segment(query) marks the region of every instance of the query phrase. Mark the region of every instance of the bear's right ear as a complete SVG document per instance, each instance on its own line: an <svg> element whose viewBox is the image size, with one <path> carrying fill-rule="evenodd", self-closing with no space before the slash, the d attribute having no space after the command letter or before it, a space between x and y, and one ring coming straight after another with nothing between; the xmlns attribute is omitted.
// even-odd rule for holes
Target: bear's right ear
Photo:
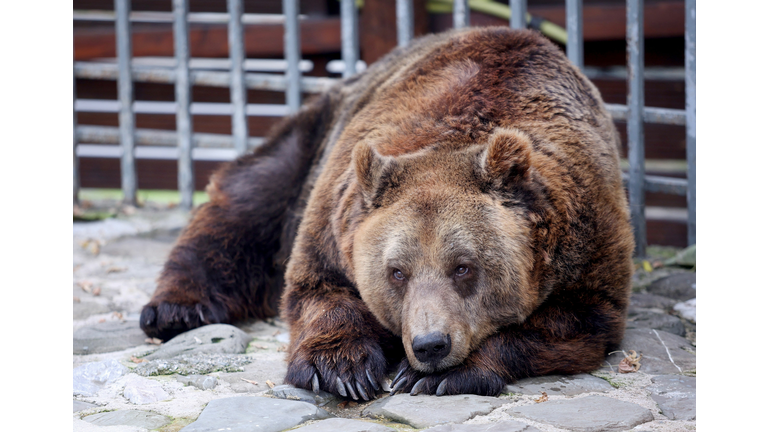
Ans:
<svg viewBox="0 0 768 432"><path fill-rule="evenodd" d="M384 190L384 180L390 178L395 166L394 158L390 156L382 156L370 145L366 143L359 143L355 148L353 154L356 176L364 199L367 206L371 207Z"/></svg>
<svg viewBox="0 0 768 432"><path fill-rule="evenodd" d="M518 129L498 128L489 138L488 146L480 155L480 163L484 176L488 182L498 189L502 189L517 182L527 180L529 176L532 145L529 137Z"/></svg>

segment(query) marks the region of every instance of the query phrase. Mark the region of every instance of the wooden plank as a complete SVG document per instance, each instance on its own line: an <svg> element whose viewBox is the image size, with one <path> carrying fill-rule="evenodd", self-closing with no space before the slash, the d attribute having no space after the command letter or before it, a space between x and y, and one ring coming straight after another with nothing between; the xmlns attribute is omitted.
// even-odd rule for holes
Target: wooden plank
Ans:
<svg viewBox="0 0 768 432"><path fill-rule="evenodd" d="M319 54L339 51L341 42L339 17L309 18L300 22L301 47L304 54ZM113 28L74 28L74 60L115 57L115 38ZM244 40L246 55L250 57L283 57L283 26L278 24L265 24L244 26ZM190 26L190 36L191 56L196 57L224 58L228 57L228 36L226 24L199 24ZM173 36L171 26L145 25L135 25L133 29L133 53L134 57L145 56L173 56Z"/></svg>

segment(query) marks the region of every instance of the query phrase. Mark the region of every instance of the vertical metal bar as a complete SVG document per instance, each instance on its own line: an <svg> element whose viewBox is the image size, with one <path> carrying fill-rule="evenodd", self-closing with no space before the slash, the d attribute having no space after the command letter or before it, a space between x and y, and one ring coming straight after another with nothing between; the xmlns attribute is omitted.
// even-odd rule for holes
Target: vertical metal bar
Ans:
<svg viewBox="0 0 768 432"><path fill-rule="evenodd" d="M354 75L356 71L357 62L359 57L358 20L357 9L355 4L355 0L342 0L341 4L342 48L342 56L345 67L343 74L344 78Z"/></svg>
<svg viewBox="0 0 768 432"><path fill-rule="evenodd" d="M686 138L687 160L687 176L688 184L687 197L688 219L688 245L696 244L696 0L686 0L685 37L686 99Z"/></svg>
<svg viewBox="0 0 768 432"><path fill-rule="evenodd" d="M453 27L457 29L460 28L464 28L469 26L469 15L468 0L454 0L453 13Z"/></svg>
<svg viewBox="0 0 768 432"><path fill-rule="evenodd" d="M582 0L566 0L566 12L567 16L566 20L567 34L567 55L570 61L580 69L583 69L583 7Z"/></svg>
<svg viewBox="0 0 768 432"><path fill-rule="evenodd" d="M243 38L243 27L242 23L243 7L242 0L227 0L229 17L228 36L231 73L230 92L230 100L233 107L232 118L232 132L235 150L239 156L247 151L248 128L246 108L247 100L247 91L244 80L244 66L245 54Z"/></svg>
<svg viewBox="0 0 768 432"><path fill-rule="evenodd" d="M137 186L134 149L135 141L135 120L132 108L133 100L133 88L131 74L131 65L132 49L131 30L129 15L131 7L130 0L115 0L117 52L118 60L118 96L120 104L119 120L120 136L120 141L122 149L121 164L121 183L123 194L123 200L125 204L136 205L136 194Z"/></svg>
<svg viewBox="0 0 768 432"><path fill-rule="evenodd" d="M527 10L527 0L511 0L510 5L511 10L510 21L510 26L514 29L523 29L527 28L527 22L526 18Z"/></svg>
<svg viewBox="0 0 768 432"><path fill-rule="evenodd" d="M177 108L177 114L176 119L179 155L178 166L178 185L181 197L180 208L187 210L191 209L193 204L194 180L194 169L192 157L192 118L190 113L191 93L189 66L190 53L189 48L189 36L187 19L189 8L187 0L173 0L174 31L174 48L176 63L176 74L175 93Z"/></svg>
<svg viewBox="0 0 768 432"><path fill-rule="evenodd" d="M77 128L77 113L75 109L75 104L77 99L76 84L76 78L73 71L73 204L79 204L79 190L80 186L79 175L79 160L77 154L78 137Z"/></svg>
<svg viewBox="0 0 768 432"><path fill-rule="evenodd" d="M629 173L629 195L630 209L635 236L637 256L645 256L646 242L645 197L644 183L645 179L645 156L643 115L644 101L644 35L643 31L644 19L643 0L627 0L627 46L628 68L628 90L627 99L628 113L627 122Z"/></svg>
<svg viewBox="0 0 768 432"><path fill-rule="evenodd" d="M298 15L299 13L298 4L298 0L282 0L283 12L285 19L284 47L286 60L288 64L287 71L287 79L288 85L286 91L286 102L291 113L299 110L301 103L301 95L299 63L301 54L300 47Z"/></svg>
<svg viewBox="0 0 768 432"><path fill-rule="evenodd" d="M413 4L412 0L397 0L396 8L397 22L397 26L398 46L401 47L407 46L413 38L414 34Z"/></svg>

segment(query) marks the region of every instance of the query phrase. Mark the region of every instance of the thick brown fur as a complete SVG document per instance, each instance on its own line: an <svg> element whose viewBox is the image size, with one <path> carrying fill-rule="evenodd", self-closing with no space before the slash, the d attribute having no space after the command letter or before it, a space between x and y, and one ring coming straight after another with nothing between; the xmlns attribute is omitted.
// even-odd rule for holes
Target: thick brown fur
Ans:
<svg viewBox="0 0 768 432"><path fill-rule="evenodd" d="M199 325L273 315L286 261L281 314L291 327L286 383L366 399L375 394L387 371L400 362L397 390L434 394L499 394L505 384L522 377L554 373L579 373L595 369L623 335L632 268L633 239L618 164L618 135L595 87L548 41L534 32L485 27L420 38L406 49L397 49L360 75L342 82L284 123L263 148L224 167L211 180L208 191L212 200L198 209L168 260L153 298L142 313L141 325L147 334L165 339ZM449 352L438 360L423 361L415 352L415 338L434 332L449 338Z"/></svg>

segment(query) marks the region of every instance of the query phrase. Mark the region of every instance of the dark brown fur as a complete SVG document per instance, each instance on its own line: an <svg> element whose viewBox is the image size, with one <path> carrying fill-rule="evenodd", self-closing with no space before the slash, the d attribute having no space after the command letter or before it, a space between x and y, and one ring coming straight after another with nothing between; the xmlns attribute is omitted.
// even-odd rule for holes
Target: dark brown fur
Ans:
<svg viewBox="0 0 768 432"><path fill-rule="evenodd" d="M198 210L173 251L159 281L157 292L142 313L142 327L149 335L166 339L184 330L212 322L228 322L273 314L287 259L281 314L292 327L286 382L309 389L316 378L320 388L341 395L371 397L388 369L402 359L399 390L419 392L498 394L507 382L533 375L586 372L599 366L608 350L621 341L630 286L632 239L618 165L618 136L594 86L567 61L558 48L533 32L485 27L419 39L407 50L396 50L362 74L340 84L285 122L265 147L226 166L213 177L209 186L210 201ZM438 330L454 337L450 355L434 365L418 361L410 347L414 336ZM465 276L451 273L459 265L472 269ZM406 276L403 280L391 279L393 268Z"/></svg>

